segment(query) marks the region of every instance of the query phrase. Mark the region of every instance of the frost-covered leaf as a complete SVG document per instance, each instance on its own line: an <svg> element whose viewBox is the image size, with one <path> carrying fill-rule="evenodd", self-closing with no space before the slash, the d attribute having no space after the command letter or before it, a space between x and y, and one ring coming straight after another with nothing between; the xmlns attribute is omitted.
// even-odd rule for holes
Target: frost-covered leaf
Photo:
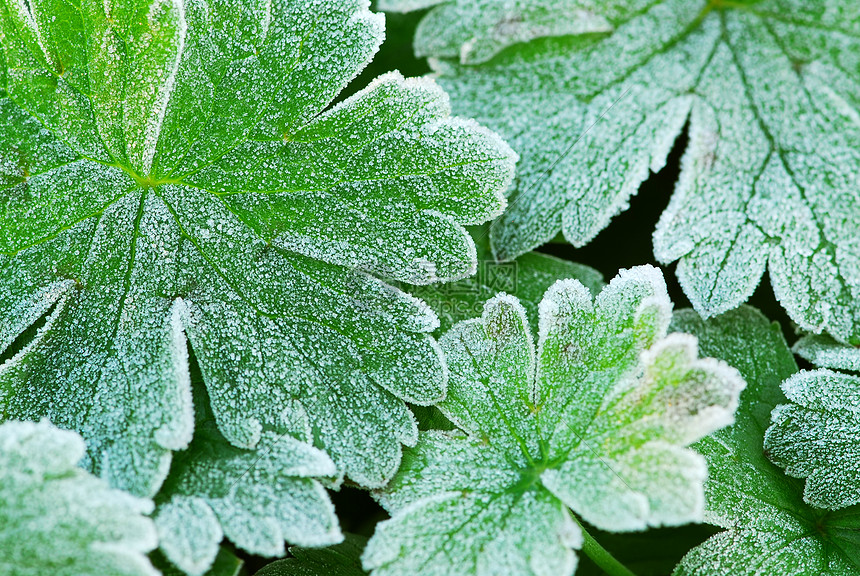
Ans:
<svg viewBox="0 0 860 576"><path fill-rule="evenodd" d="M84 456L85 444L78 434L55 428L45 420L39 423L10 421L0 425L0 573L11 576L159 576L145 555L157 545L156 532L151 520L144 515L152 512L152 503L111 488L102 480L77 467L78 461Z"/></svg>
<svg viewBox="0 0 860 576"><path fill-rule="evenodd" d="M591 240L628 202L650 171L659 171L682 128L689 124L689 139L675 193L656 230L654 241L656 257L663 262L679 260L677 272L686 294L701 313L712 316L736 307L751 295L767 267L776 295L794 321L813 333L825 330L841 341L860 344L860 244L856 230L860 209L857 193L860 156L860 7L856 0L772 0L727 2L719 0L566 0L558 3L541 0L449 0L431 9L418 30L415 45L418 54L429 56L457 110L500 132L522 156L508 211L493 225L494 250L503 259L513 258L553 238L559 230L577 247ZM386 0L388 9L413 7L414 1ZM549 9L560 23L550 25Z"/></svg>
<svg viewBox="0 0 860 576"><path fill-rule="evenodd" d="M808 334L800 338L792 348L795 353L816 366L841 370L860 371L860 346L854 346L839 342L827 335Z"/></svg>
<svg viewBox="0 0 860 576"><path fill-rule="evenodd" d="M764 443L765 450L772 461L785 469L790 476L805 478L804 501L819 508L836 509L860 503L860 378L825 370L798 373L784 382L781 387L790 403L777 406L772 414L773 425L766 432Z"/></svg>
<svg viewBox="0 0 860 576"><path fill-rule="evenodd" d="M498 262L494 260L487 243L488 227L483 227L473 232L477 248L478 269L474 276L452 283L444 283L412 288L412 294L424 300L438 315L440 322L439 332L444 333L458 322L480 316L485 302L500 292L516 296L525 309L530 326L536 327L538 318L538 305L547 289L557 280L571 278L578 280L596 295L604 285L602 275L593 268L537 252L525 254L510 262Z"/></svg>
<svg viewBox="0 0 860 576"><path fill-rule="evenodd" d="M417 31L416 51L419 55L459 59L462 63L477 63L484 62L511 44L526 42L536 38L612 31L612 24L605 17L595 11L595 7L581 0L517 0L502 2L495 0L474 0L467 2L446 2L445 7L430 12L422 21ZM383 0L378 4L381 10L404 11L425 8L432 4L440 4L445 0Z"/></svg>
<svg viewBox="0 0 860 576"><path fill-rule="evenodd" d="M771 324L755 309L742 307L719 317L704 322L693 310L680 311L674 318L673 329L697 335L702 353L717 357L738 368L747 383L734 424L698 442L694 447L707 459L709 475L706 485L705 520L726 529L687 554L675 571L675 576L722 576L728 574L743 576L860 576L860 507L856 506L835 512L812 508L802 500L802 483L787 476L763 455L763 438L770 421L771 410L785 399L780 389L780 382L797 371L797 367L777 324Z"/></svg>
<svg viewBox="0 0 860 576"><path fill-rule="evenodd" d="M237 547L257 556L283 556L286 551L284 541L309 546L324 546L340 542L343 538L333 506L317 478L334 477L338 474L335 465L325 453L309 445L312 433L308 421L299 408L288 411L294 421L276 431L265 431L255 450L244 450L229 444L217 428L198 372L194 369L192 376L196 414L195 436L189 449L176 454L170 474L158 496L155 520L159 535L160 549L166 558L189 575L199 576L212 568L225 537Z"/></svg>
<svg viewBox="0 0 860 576"><path fill-rule="evenodd" d="M3 0L0 38L8 68L0 101L0 350L47 312L47 321L31 344L0 369L0 416L33 419L46 415L60 425L80 431L88 443L87 467L136 494L153 494L168 474L171 451L186 448L192 436L193 411L189 387L186 336L198 356L220 432L236 447L251 449L283 424L285 407L295 405L309 415L315 440L356 483L381 486L398 467L401 443L412 445L417 439L416 425L403 400L426 405L444 397L446 370L432 332L439 322L426 305L370 275L416 284L467 277L475 267L475 246L463 226L481 223L501 212L515 154L494 135L471 122L450 117L447 97L433 82L386 75L334 107L325 108L374 53L382 37L383 19L367 10L367 0L204 1L200 0Z"/></svg>
<svg viewBox="0 0 860 576"><path fill-rule="evenodd" d="M343 543L323 549L311 549L299 547L290 547L291 558L277 561L268 565L259 571L255 576L366 576L366 572L362 569L360 557L366 543L366 538L352 534L347 534Z"/></svg>
<svg viewBox="0 0 860 576"><path fill-rule="evenodd" d="M279 556L285 553L284 540L311 546L320 546L338 542L342 539L334 510L323 487L313 477L334 476L337 471L332 461L322 452L287 434L277 434L266 431L255 450L242 450L217 437L214 432L207 438L196 439L166 483L163 492L172 495L159 509L156 519L162 550L166 557L188 574L199 575L209 569L217 554L221 540L225 536L237 546L253 554L264 556Z"/></svg>
<svg viewBox="0 0 860 576"><path fill-rule="evenodd" d="M621 272L596 298L576 279L554 283L541 302L537 352L525 312L515 297L502 294L487 302L482 318L458 323L440 341L448 359L450 374L448 396L438 405L458 430L422 432L418 445L406 453L401 469L379 497L393 517L379 525L363 556L364 566L376 576L490 574L563 576L573 573L583 536L569 509L597 527L616 531L639 530L652 526L681 524L701 519L705 461L684 446L730 422L743 383L736 371L717 361L697 358L695 338L683 335L665 336L672 311L662 276L655 268L643 267Z"/></svg>

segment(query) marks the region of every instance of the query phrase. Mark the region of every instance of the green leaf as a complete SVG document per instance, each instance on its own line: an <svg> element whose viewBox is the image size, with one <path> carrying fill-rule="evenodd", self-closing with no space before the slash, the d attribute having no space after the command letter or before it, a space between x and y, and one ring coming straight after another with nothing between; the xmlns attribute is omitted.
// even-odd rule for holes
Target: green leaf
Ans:
<svg viewBox="0 0 860 576"><path fill-rule="evenodd" d="M537 352L524 310L516 298L501 294L487 303L482 318L458 323L440 341L448 359L450 374L448 396L438 406L459 430L422 432L418 445L405 454L402 468L379 497L393 517L379 525L363 556L364 566L376 575L527 574L560 576L573 573L583 537L568 508L598 527L616 531L641 530L649 526L681 524L701 519L706 470L703 459L684 446L729 423L743 383L734 370L713 360L697 358L695 338L666 334L672 309L660 271L647 266L621 272L595 299L578 280L559 281L548 290L541 303Z"/></svg>
<svg viewBox="0 0 860 576"><path fill-rule="evenodd" d="M210 569L219 551L222 539L226 537L238 547L252 554L262 556L283 556L286 552L284 540L308 546L323 546L339 542L342 538L335 512L325 490L315 477L334 477L337 473L336 467L326 454L308 444L312 436L307 419L294 423L293 429L277 433L265 431L255 450L243 450L230 445L217 430L213 421L198 423L195 439L188 450L177 455L171 474L162 489L155 521L159 534L161 550L168 559L187 574L198 576Z"/></svg>
<svg viewBox="0 0 860 576"><path fill-rule="evenodd" d="M325 453L309 445L313 435L307 418L298 407L284 412L294 419L276 431L266 431L254 450L244 450L231 445L219 432L196 358L191 359L191 379L195 408L195 436L189 448L175 455L170 474L158 495L155 521L159 535L161 555L185 574L198 576L215 570L223 553L222 540L226 537L237 547L257 556L283 556L286 552L284 541L313 546L323 546L339 542L343 539L333 507L322 485L314 478L338 476L336 466Z"/></svg>
<svg viewBox="0 0 860 576"><path fill-rule="evenodd" d="M607 2L524 0L500 3L489 0L450 0L433 7L419 27L415 42L417 54L427 56L459 112L477 119L506 137L522 157L507 211L491 228L495 255L508 260L552 239L559 230L577 247L593 239L628 202L651 172L661 170L677 137L687 124L689 138L674 195L653 236L655 253L660 262L679 261L677 271L684 291L700 314L712 316L734 308L750 297L767 267L777 297L793 320L812 333L825 330L840 341L860 344L860 259L855 224L860 218L855 176L860 170L860 6L852 0L739 0L612 0ZM388 9L414 8L414 1L386 0Z"/></svg>
<svg viewBox="0 0 860 576"><path fill-rule="evenodd" d="M261 569L255 576L366 576L366 572L362 570L360 557L366 543L366 538L348 533L343 543L323 549L312 549L297 547L290 547L291 558L274 562Z"/></svg>
<svg viewBox="0 0 860 576"><path fill-rule="evenodd" d="M510 262L498 262L493 259L489 246L489 226L471 231L477 246L478 269L476 275L456 282L417 287L412 290L413 294L428 303L439 316L440 325L436 333L445 333L458 322L480 316L486 301L501 291L517 297L524 309L535 337L538 318L538 306L546 290L557 280L571 278L578 280L595 296L605 285L601 274L593 268L537 252L528 253ZM420 430L435 429L451 429L454 425L434 406L411 406Z"/></svg>
<svg viewBox="0 0 860 576"><path fill-rule="evenodd" d="M197 354L220 433L237 448L253 449L295 418L309 417L315 442L357 483L379 487L397 470L402 446L417 441L417 427L404 401L428 405L444 397L446 374L439 347L430 334L439 323L427 305L371 275L416 284L466 277L475 270L475 247L464 226L483 222L501 213L515 155L496 136L472 122L450 117L447 96L430 80L408 80L390 73L334 107L326 107L368 61L382 40L383 19L367 10L367 0L325 1L141 0L3 0L0 38L9 70L0 105L0 350L45 314L48 320L32 342L0 369L0 417L51 420L81 432L88 444L86 466L115 485L143 495L154 495L169 471L171 451L187 448L194 427L185 338Z"/></svg>
<svg viewBox="0 0 860 576"><path fill-rule="evenodd" d="M83 440L75 433L58 429L46 421L38 423L10 421L0 425L0 573L15 576L159 576L145 555L157 545L156 532L151 520L144 515L152 512L152 503L111 488L102 480L94 477L76 466L86 450Z"/></svg>
<svg viewBox="0 0 860 576"><path fill-rule="evenodd" d="M680 311L674 318L673 329L693 334L698 338L702 352L726 361L739 369L747 383L734 424L700 441L694 447L707 459L709 475L706 485L705 520L726 529L687 554L676 569L675 576L714 576L728 574L744 576L797 575L834 575L847 576L860 574L859 542L860 526L860 506L834 512L814 508L803 502L801 482L788 477L765 457L762 448L765 431L770 423L770 411L785 399L780 389L780 382L797 371L797 367L777 323L771 323L754 308L742 307L719 317L705 321L691 310Z"/></svg>
<svg viewBox="0 0 860 576"><path fill-rule="evenodd" d="M439 0L381 0L379 6L381 10L405 11L425 8L432 4L446 4L443 8L431 11L422 21L417 31L416 48L417 55L460 59L464 63L478 63L486 61L508 46L542 37L572 35L594 32L610 32L613 26L605 17L597 13L580 0L518 0L502 3L492 0L474 0L467 2L449 2Z"/></svg>
<svg viewBox="0 0 860 576"><path fill-rule="evenodd" d="M819 367L860 372L860 347L844 344L827 335L808 334L800 338L792 348L795 353L811 363Z"/></svg>
<svg viewBox="0 0 860 576"><path fill-rule="evenodd" d="M531 326L537 326L538 305L546 290L557 280L571 278L578 280L596 295L604 285L602 275L593 268L537 252L531 252L509 262L496 262L486 244L488 228L484 227L472 233L476 240L478 266L476 275L456 282L417 287L412 290L412 294L424 300L438 314L440 322L439 332L444 334L458 322L480 316L485 302L501 291L517 297L524 308Z"/></svg>
<svg viewBox="0 0 860 576"><path fill-rule="evenodd" d="M777 406L772 414L772 425L765 434L764 447L771 460L785 469L790 476L806 479L804 501L819 508L836 509L860 503L860 388L860 378L825 370L798 373L785 381L781 387L790 403Z"/></svg>

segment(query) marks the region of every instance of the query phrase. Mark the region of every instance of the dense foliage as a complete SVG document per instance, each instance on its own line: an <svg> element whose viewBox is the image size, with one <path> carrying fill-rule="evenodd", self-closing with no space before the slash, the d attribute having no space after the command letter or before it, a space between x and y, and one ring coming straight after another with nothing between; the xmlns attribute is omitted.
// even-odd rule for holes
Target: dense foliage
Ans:
<svg viewBox="0 0 860 576"><path fill-rule="evenodd" d="M382 0L372 9L367 0L2 0L0 15L0 573L16 575L375 576L802 575L860 576L860 5L850 0Z"/></svg>

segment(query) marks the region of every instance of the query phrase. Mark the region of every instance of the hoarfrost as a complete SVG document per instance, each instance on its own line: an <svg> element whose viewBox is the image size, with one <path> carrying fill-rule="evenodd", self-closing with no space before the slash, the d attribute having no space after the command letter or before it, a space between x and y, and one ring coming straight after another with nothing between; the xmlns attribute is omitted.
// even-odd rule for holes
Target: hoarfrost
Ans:
<svg viewBox="0 0 860 576"><path fill-rule="evenodd" d="M793 351L806 360L818 367L860 372L860 347L841 343L826 335L819 335L809 334L800 338L793 347Z"/></svg>
<svg viewBox="0 0 860 576"><path fill-rule="evenodd" d="M777 323L772 324L757 310L745 306L714 319L703 320L692 310L680 311L673 319L673 329L696 335L702 352L726 361L738 368L748 384L741 396L735 423L698 442L694 447L707 461L709 477L705 484L705 520L726 529L687 553L675 570L674 576L714 576L728 574L747 576L769 576L773 574L831 576L860 576L860 558L857 554L856 535L860 525L860 507L854 506L835 512L815 508L804 502L802 482L785 476L782 470L769 461L764 454L765 433L774 407L786 401L779 384L788 377L788 382L803 380L806 376L790 376L798 370ZM795 437L790 452L801 454L808 448Z"/></svg>
<svg viewBox="0 0 860 576"><path fill-rule="evenodd" d="M860 378L825 370L798 373L785 381L781 386L790 403L777 406L772 413L773 424L766 432L764 444L767 454L774 463L785 468L787 475L806 479L804 500L814 506L827 509L840 509L860 502L860 470L857 464L860 460Z"/></svg>
<svg viewBox="0 0 860 576"><path fill-rule="evenodd" d="M222 538L226 536L236 546L253 554L265 556L283 556L286 552L284 540L307 546L326 546L342 540L335 512L322 485L314 477L335 477L338 470L325 453L308 445L310 434L294 430L293 435L265 432L253 452L232 447L216 432L203 430L204 438L198 438L168 479L163 492L167 501L159 505L155 520L164 554L175 565L192 576L200 576L208 570L218 554Z"/></svg>

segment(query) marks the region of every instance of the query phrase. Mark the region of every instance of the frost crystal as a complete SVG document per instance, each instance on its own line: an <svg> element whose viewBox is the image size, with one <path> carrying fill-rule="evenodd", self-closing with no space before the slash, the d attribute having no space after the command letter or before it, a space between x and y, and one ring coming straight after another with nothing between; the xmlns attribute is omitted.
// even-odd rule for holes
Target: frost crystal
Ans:
<svg viewBox="0 0 860 576"><path fill-rule="evenodd" d="M781 385L790 403L775 407L772 416L773 424L766 433L764 445L768 455L773 462L785 468L788 475L807 479L803 498L810 504L821 508L838 509L860 502L860 398L860 378L825 370L795 374Z"/></svg>
<svg viewBox="0 0 860 576"><path fill-rule="evenodd" d="M409 80L390 73L334 107L326 107L375 52L382 38L383 19L367 10L368 0L251 0L87 0L82 3L4 0L0 31L0 351L45 314L36 338L0 369L0 415L32 420L44 416L83 435L88 447L86 466L111 483L141 495L154 494L168 473L171 452L187 447L194 430L186 337L197 354L220 431L237 448L251 449L284 423L286 406L295 406L310 417L315 442L357 483L380 487L398 467L401 443L414 444L418 431L404 401L429 404L444 396L446 373L437 343L429 335L439 322L425 304L370 275L416 284L463 278L475 270L475 246L462 225L481 223L501 213L515 155L499 138L470 121L450 117L447 96L430 80Z"/></svg>
<svg viewBox="0 0 860 576"><path fill-rule="evenodd" d="M559 281L548 290L541 303L537 352L524 310L515 297L502 294L487 302L482 318L458 323L440 341L448 359L450 374L448 396L438 407L459 429L423 432L416 447L406 452L402 468L379 497L393 517L379 525L363 556L363 565L377 576L495 574L557 576L573 574L582 535L568 508L599 528L618 531L641 530L650 526L677 525L701 519L706 468L703 459L684 446L731 422L743 382L735 370L715 360L697 358L695 338L684 335L665 336L672 311L662 276L655 268L642 267L622 272L595 299L578 280Z"/></svg>
<svg viewBox="0 0 860 576"><path fill-rule="evenodd" d="M742 307L717 318L705 321L689 309L675 315L672 328L697 335L702 352L726 361L739 369L747 383L734 424L698 442L694 448L707 459L709 475L706 485L705 520L727 529L689 552L675 570L674 576L722 576L728 574L743 576L860 576L860 505L833 512L814 508L802 500L802 483L785 475L763 453L764 431L770 423L771 409L785 401L779 382L796 372L797 367L777 324L771 324L755 309ZM793 450L804 451L795 438Z"/></svg>
<svg viewBox="0 0 860 576"><path fill-rule="evenodd" d="M156 532L151 520L144 515L152 511L152 501L137 498L107 486L105 482L76 467L86 450L83 440L75 433L57 429L45 421L39 423L10 421L0 425L0 573L15 576L159 576L145 555L156 546Z"/></svg>
<svg viewBox="0 0 860 576"><path fill-rule="evenodd" d="M493 225L494 250L503 259L513 258L553 238L559 230L577 247L589 242L626 204L650 172L659 170L686 123L689 139L675 193L657 228L654 239L655 255L663 262L679 260L677 271L685 292L699 312L709 317L733 308L750 297L767 267L777 297L797 324L815 333L825 330L840 341L860 344L860 267L858 180L860 157L860 4L853 0L774 0L727 2L719 0L507 0L450 0L433 7L419 26L415 44L418 55L427 55L458 110L499 131L522 156L508 211ZM429 2L386 0L388 9L411 9Z"/></svg>

